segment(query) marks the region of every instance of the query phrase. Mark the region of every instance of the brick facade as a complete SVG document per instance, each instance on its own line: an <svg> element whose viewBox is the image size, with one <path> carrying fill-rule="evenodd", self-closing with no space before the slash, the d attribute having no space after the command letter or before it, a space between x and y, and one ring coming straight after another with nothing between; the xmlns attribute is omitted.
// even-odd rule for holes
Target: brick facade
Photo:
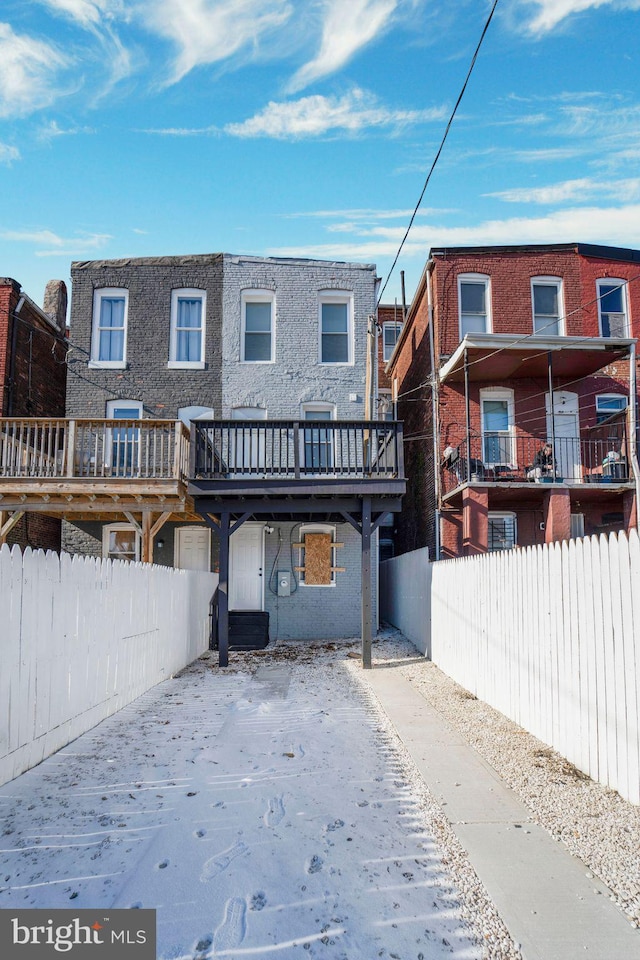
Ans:
<svg viewBox="0 0 640 960"><path fill-rule="evenodd" d="M554 278L561 282L561 337L601 337L596 280L629 280L626 290L630 337L640 335L640 283L635 282L640 269L640 252L571 244L528 247L434 250L413 302L391 374L399 386L399 418L404 421L405 451L408 490L399 524L399 545L402 550L436 546L435 510L440 507L441 556L456 556L476 550L464 529L462 503L437 499L436 482L444 449L466 444L466 401L464 381L449 379L437 385L438 428L433 429L428 284L431 288L436 371L442 367L461 344L459 286L461 276L469 279L488 278L487 333L514 336L510 346L517 350L517 339L533 337L532 278ZM630 508L623 509L621 492L603 488L596 491L571 490L569 513L560 511L555 500L520 490L501 497L492 489L487 510L515 514L517 522L517 543L522 546L566 538L571 514L581 514L585 535L622 527L630 523ZM512 431L515 443L525 451L548 437L548 379L544 376L483 379L481 371L473 370L468 393L471 435L481 437L481 393L493 388L512 392L514 416ZM606 393L629 395L629 362L623 359L588 375L555 377L554 392L576 397L582 439L596 423L596 395ZM472 444L471 456L483 456L479 439ZM433 450L434 431L437 438L437 457Z"/></svg>
<svg viewBox="0 0 640 960"><path fill-rule="evenodd" d="M67 367L65 360L67 351L66 330L66 288L62 281L51 281L45 294L45 306L49 312L42 309L21 290L20 284L10 278L0 278L0 415L6 417L64 417ZM60 551L61 535L61 521L36 514L24 515L8 536L8 544Z"/></svg>

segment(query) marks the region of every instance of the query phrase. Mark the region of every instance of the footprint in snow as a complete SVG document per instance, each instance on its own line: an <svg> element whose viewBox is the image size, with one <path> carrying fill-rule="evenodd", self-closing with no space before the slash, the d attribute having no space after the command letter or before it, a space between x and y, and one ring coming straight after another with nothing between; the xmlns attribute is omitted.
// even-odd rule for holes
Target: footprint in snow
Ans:
<svg viewBox="0 0 640 960"><path fill-rule="evenodd" d="M203 866L200 878L201 882L207 882L226 870L232 861L232 860L246 852L248 848L246 844L241 841L237 842L223 851L208 859Z"/></svg>
<svg viewBox="0 0 640 960"><path fill-rule="evenodd" d="M225 905L225 914L222 923L215 932L213 943L214 953L238 947L244 939L246 932L246 903L244 899L238 898L230 898Z"/></svg>
<svg viewBox="0 0 640 960"><path fill-rule="evenodd" d="M282 821L285 815L285 809L282 795L268 800L268 807L264 817L265 825L269 827L275 827Z"/></svg>
<svg viewBox="0 0 640 960"><path fill-rule="evenodd" d="M310 860L307 866L307 873L313 874L317 873L321 871L324 863L323 859L317 855L313 855Z"/></svg>
<svg viewBox="0 0 640 960"><path fill-rule="evenodd" d="M266 903L266 896L264 892L260 891L253 895L250 902L250 909L254 911L261 911L265 907Z"/></svg>
<svg viewBox="0 0 640 960"><path fill-rule="evenodd" d="M206 830L201 828L201 829L196 830L194 835L198 838L202 838L206 836Z"/></svg>
<svg viewBox="0 0 640 960"><path fill-rule="evenodd" d="M332 822L325 827L328 832L333 832L338 829L344 827L344 823L341 819L337 819Z"/></svg>

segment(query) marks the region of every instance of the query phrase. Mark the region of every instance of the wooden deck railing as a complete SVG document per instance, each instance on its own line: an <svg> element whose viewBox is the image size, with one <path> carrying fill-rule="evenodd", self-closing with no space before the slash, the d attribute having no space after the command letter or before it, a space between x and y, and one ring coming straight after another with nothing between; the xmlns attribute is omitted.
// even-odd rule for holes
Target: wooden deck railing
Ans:
<svg viewBox="0 0 640 960"><path fill-rule="evenodd" d="M168 479L187 480L189 465L189 430L181 421L143 420L0 418L0 478L34 479Z"/></svg>
<svg viewBox="0 0 640 960"><path fill-rule="evenodd" d="M194 479L238 479L242 478L293 479L320 477L335 479L404 479L402 439L402 424L390 421L273 420L269 421L239 420L195 421L191 471Z"/></svg>

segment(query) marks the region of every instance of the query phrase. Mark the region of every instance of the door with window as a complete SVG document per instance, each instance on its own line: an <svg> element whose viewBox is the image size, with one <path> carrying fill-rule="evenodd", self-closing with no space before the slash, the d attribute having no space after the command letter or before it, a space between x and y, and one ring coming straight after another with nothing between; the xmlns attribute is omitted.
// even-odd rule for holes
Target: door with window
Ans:
<svg viewBox="0 0 640 960"><path fill-rule="evenodd" d="M311 473L325 473L333 470L334 462L333 439L333 431L320 425L304 427L304 440L303 463L305 471ZM305 421L331 421L333 418L331 409L325 409L309 407L303 411Z"/></svg>
<svg viewBox="0 0 640 960"><path fill-rule="evenodd" d="M509 391L491 391L481 396L482 438L482 458L486 466L515 466L513 435L513 394Z"/></svg>
<svg viewBox="0 0 640 960"><path fill-rule="evenodd" d="M577 394L566 391L559 391L553 393L553 423L551 416L551 407L549 394L546 395L547 427L549 441L555 436L554 452L556 472L556 478L561 478L567 482L575 482L581 480L581 466L579 420L579 407Z"/></svg>
<svg viewBox="0 0 640 960"><path fill-rule="evenodd" d="M264 524L246 522L230 537L229 570L229 610L263 610L264 606L263 570L264 564Z"/></svg>
<svg viewBox="0 0 640 960"><path fill-rule="evenodd" d="M107 452L106 460L112 476L121 477L130 477L138 475L140 471L140 430L135 426L111 427L107 437ZM107 406L107 418L115 420L137 420L142 418L142 403L137 401L108 401Z"/></svg>

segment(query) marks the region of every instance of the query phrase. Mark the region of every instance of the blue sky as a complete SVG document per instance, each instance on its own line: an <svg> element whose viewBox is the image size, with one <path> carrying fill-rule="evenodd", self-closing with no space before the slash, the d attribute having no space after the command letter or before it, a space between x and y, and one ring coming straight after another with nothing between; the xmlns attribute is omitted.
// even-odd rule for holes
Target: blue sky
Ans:
<svg viewBox="0 0 640 960"><path fill-rule="evenodd" d="M48 278L68 279L71 260L215 252L333 258L374 262L385 279L465 75L491 4L482 0L178 0L4 0L0 6L0 274L14 277L38 303ZM405 269L408 298L412 296L431 245L578 241L640 247L640 0L500 0L469 86L384 301L400 296L399 269Z"/></svg>

